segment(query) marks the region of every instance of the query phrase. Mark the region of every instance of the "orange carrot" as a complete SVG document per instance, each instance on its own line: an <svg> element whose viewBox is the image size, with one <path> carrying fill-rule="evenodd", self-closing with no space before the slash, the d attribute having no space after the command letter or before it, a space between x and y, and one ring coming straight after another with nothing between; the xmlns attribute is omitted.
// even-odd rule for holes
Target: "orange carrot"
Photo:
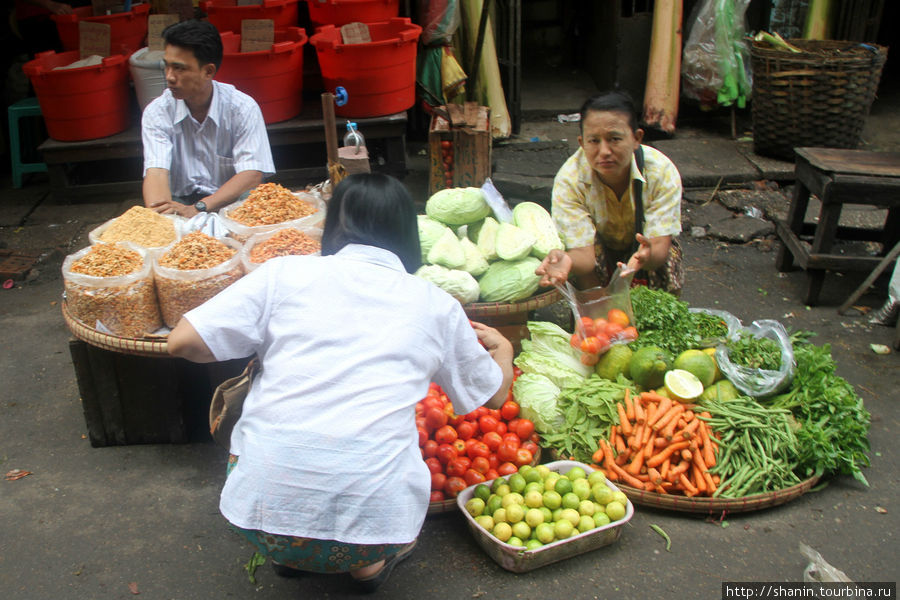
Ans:
<svg viewBox="0 0 900 600"><path fill-rule="evenodd" d="M647 473L649 477L649 481L656 485L661 485L663 481L663 478L660 472L655 469L651 467L652 468L648 468Z"/></svg>
<svg viewBox="0 0 900 600"><path fill-rule="evenodd" d="M615 447L615 442L618 436L619 426L613 425L610 429L610 435L608 441L611 447Z"/></svg>
<svg viewBox="0 0 900 600"><path fill-rule="evenodd" d="M612 450L609 444L606 440L601 439L598 445L600 450L602 454L602 461L606 469L608 470L612 467L610 465L614 463L614 458Z"/></svg>
<svg viewBox="0 0 900 600"><path fill-rule="evenodd" d="M677 464L671 467L666 477L667 481L674 483L676 482L681 474L685 473L691 464L684 461L682 461Z"/></svg>
<svg viewBox="0 0 900 600"><path fill-rule="evenodd" d="M657 447L655 443L656 437L652 435L643 446L643 452L645 460L650 458L656 450Z"/></svg>
<svg viewBox="0 0 900 600"><path fill-rule="evenodd" d="M671 407L665 414L654 423L653 428L658 431L666 426L669 422L677 417L684 409L681 404L677 404Z"/></svg>
<svg viewBox="0 0 900 600"><path fill-rule="evenodd" d="M645 425L647 429L650 429L650 422L654 417L657 411L658 404L652 403L648 405L648 406L645 412Z"/></svg>
<svg viewBox="0 0 900 600"><path fill-rule="evenodd" d="M620 466L614 464L613 469L614 471L623 482L628 485L639 489L643 487L643 482L639 479L633 476Z"/></svg>
<svg viewBox="0 0 900 600"><path fill-rule="evenodd" d="M630 437L627 445L631 448L636 450L640 447L640 443L643 437L644 424L640 424L633 430L633 434Z"/></svg>
<svg viewBox="0 0 900 600"><path fill-rule="evenodd" d="M704 479L706 483L707 488L707 492L710 496L715 492L717 488L715 483L712 477L708 471L704 471L703 474Z"/></svg>
<svg viewBox="0 0 900 600"><path fill-rule="evenodd" d="M621 429L623 434L627 436L632 432L632 426L627 416L626 412L626 408L621 404L617 403L616 405L620 422L619 426Z"/></svg>
<svg viewBox="0 0 900 600"><path fill-rule="evenodd" d="M651 427L645 426L641 440L641 447L648 446L653 446L650 442L655 436L653 431Z"/></svg>
<svg viewBox="0 0 900 600"><path fill-rule="evenodd" d="M692 419L681 431L676 433L676 438L679 432L682 437L688 439L692 438L700 425L698 425L702 422L698 419Z"/></svg>
<svg viewBox="0 0 900 600"><path fill-rule="evenodd" d="M696 486L694 486L684 473L679 475L678 480L685 491L687 496L688 494L691 496L696 495L699 491Z"/></svg>
<svg viewBox="0 0 900 600"><path fill-rule="evenodd" d="M656 437L655 439L654 437L653 445L657 448L661 448L667 446L670 442L664 438L662 437Z"/></svg>
<svg viewBox="0 0 900 600"><path fill-rule="evenodd" d="M695 463L692 468L692 475L691 480L697 489L698 493L702 493L706 492L706 484L701 472Z"/></svg>
<svg viewBox="0 0 900 600"><path fill-rule="evenodd" d="M613 462L614 465L621 466L627 464L629 456L628 452L625 452L616 456Z"/></svg>
<svg viewBox="0 0 900 600"><path fill-rule="evenodd" d="M618 453L624 453L626 450L626 442L623 436L618 435L615 441L615 448Z"/></svg>
<svg viewBox="0 0 900 600"><path fill-rule="evenodd" d="M598 447L598 449L593 453L591 458L593 463L602 463L604 459L604 454L602 448Z"/></svg>
<svg viewBox="0 0 900 600"><path fill-rule="evenodd" d="M701 446L703 450L703 456L704 462L707 468L715 467L716 461L714 449L710 439L709 430L708 426L706 422L700 421L699 430L700 434Z"/></svg>
<svg viewBox="0 0 900 600"><path fill-rule="evenodd" d="M674 437L674 432L677 427L679 419L677 417L669 420L669 422L658 432L669 441Z"/></svg>
<svg viewBox="0 0 900 600"><path fill-rule="evenodd" d="M644 451L640 451L636 452L632 460L626 468L627 472L633 475L637 475L639 474L644 463Z"/></svg>
<svg viewBox="0 0 900 600"><path fill-rule="evenodd" d="M660 465L663 461L674 453L688 447L690 443L686 442L676 442L672 443L661 451L650 458L646 463L648 467L655 467Z"/></svg>
<svg viewBox="0 0 900 600"><path fill-rule="evenodd" d="M660 470L661 477L664 479L667 477L671 462L668 458L662 463ZM648 469L648 470L653 467L649 467Z"/></svg>
<svg viewBox="0 0 900 600"><path fill-rule="evenodd" d="M631 396L631 392L630 388L626 388L624 392L624 401L626 412L627 419L630 421L633 421L635 417L634 408Z"/></svg>
<svg viewBox="0 0 900 600"><path fill-rule="evenodd" d="M654 402L658 403L662 401L665 397L653 391L649 391L641 392L641 398L646 401L650 402Z"/></svg>
<svg viewBox="0 0 900 600"><path fill-rule="evenodd" d="M634 402L635 419L635 423L641 425L645 423L645 413L643 407L640 402Z"/></svg>
<svg viewBox="0 0 900 600"><path fill-rule="evenodd" d="M661 417L665 414L671 409L672 405L672 399L664 397L660 399L659 403L657 405L657 409L653 417L647 419L647 424L651 426Z"/></svg>
<svg viewBox="0 0 900 600"><path fill-rule="evenodd" d="M687 461L691 461L693 457L692 452L688 449L683 449L680 454L682 459Z"/></svg>
<svg viewBox="0 0 900 600"><path fill-rule="evenodd" d="M691 422L694 418L695 417L695 413L691 410L690 409L686 409L682 415L684 419L687 423Z"/></svg>

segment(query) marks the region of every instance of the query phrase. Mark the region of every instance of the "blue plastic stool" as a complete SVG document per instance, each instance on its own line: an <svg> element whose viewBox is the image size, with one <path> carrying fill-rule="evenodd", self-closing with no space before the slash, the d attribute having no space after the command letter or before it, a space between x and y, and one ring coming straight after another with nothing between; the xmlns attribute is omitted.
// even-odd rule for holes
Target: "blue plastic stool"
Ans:
<svg viewBox="0 0 900 600"><path fill-rule="evenodd" d="M23 163L21 155L21 142L19 132L19 121L22 117L35 116L41 116L42 114L37 98L29 97L8 106L8 113L12 182L14 188L21 188L24 173L47 172L47 166L45 162L33 163Z"/></svg>

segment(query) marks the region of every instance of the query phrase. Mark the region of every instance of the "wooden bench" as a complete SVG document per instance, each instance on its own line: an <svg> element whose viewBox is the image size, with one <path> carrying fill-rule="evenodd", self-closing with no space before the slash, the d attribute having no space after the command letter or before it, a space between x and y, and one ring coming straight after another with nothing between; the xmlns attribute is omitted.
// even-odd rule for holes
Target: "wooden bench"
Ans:
<svg viewBox="0 0 900 600"><path fill-rule="evenodd" d="M50 188L56 198L70 200L108 194L140 194L140 160L142 156L141 126L137 124L122 133L99 139L71 142L64 142L48 139L39 146L50 175ZM275 181L285 184L317 183L327 178L324 124L319 103L310 102L301 115L293 119L266 125L276 167ZM377 155L384 159L384 164L380 166L373 164L373 170L381 170L400 177L406 175L405 142L407 114L404 112L386 116L354 119L365 137L370 150L377 149ZM133 159L134 165L130 179L79 184L76 171L79 166L90 162L101 166L115 159ZM338 121L339 139L343 136L346 121ZM301 149L301 146L320 144L320 148Z"/></svg>
<svg viewBox="0 0 900 600"><path fill-rule="evenodd" d="M795 168L796 184L787 219L776 221L776 231L783 244L777 257L776 268L783 272L791 269L794 260L808 272L809 280L804 300L807 305L815 304L821 291L826 271L872 271L882 259L878 256L854 256L832 253L836 240L880 242L885 255L900 238L900 153L881 153L856 150L821 148L797 148ZM882 229L838 226L844 204L873 205L889 209ZM822 203L817 224L803 223L811 194L815 194ZM801 236L813 238L809 246L801 240Z"/></svg>

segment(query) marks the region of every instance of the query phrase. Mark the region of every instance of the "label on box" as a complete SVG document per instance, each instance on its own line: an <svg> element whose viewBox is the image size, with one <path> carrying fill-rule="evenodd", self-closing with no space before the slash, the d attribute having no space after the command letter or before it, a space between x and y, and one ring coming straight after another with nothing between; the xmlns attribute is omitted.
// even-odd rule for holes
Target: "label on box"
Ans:
<svg viewBox="0 0 900 600"><path fill-rule="evenodd" d="M241 47L240 51L243 53L247 52L264 51L270 50L274 42L274 21L270 19L246 19L241 22Z"/></svg>
<svg viewBox="0 0 900 600"><path fill-rule="evenodd" d="M89 56L96 55L107 57L110 55L110 49L111 27L109 24L86 21L79 21L78 25L79 31L79 42L80 58L85 58Z"/></svg>
<svg viewBox="0 0 900 600"><path fill-rule="evenodd" d="M171 25L179 22L179 15L175 14L157 14L155 15L149 15L148 22L148 34L147 38L148 44L148 49L151 51L164 50L164 41L162 35L163 30L167 27Z"/></svg>
<svg viewBox="0 0 900 600"><path fill-rule="evenodd" d="M340 29L342 41L345 44L354 44L367 43L372 42L368 26L366 24L359 22L354 22L343 25Z"/></svg>
<svg viewBox="0 0 900 600"><path fill-rule="evenodd" d="M194 18L195 10L192 0L168 0L168 8L167 12L171 13L178 14L181 21Z"/></svg>

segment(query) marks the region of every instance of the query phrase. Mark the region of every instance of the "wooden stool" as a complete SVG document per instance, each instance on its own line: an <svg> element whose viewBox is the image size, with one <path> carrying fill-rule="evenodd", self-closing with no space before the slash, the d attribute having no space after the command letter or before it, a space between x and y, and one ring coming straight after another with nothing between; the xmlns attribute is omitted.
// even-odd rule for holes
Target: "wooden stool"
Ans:
<svg viewBox="0 0 900 600"><path fill-rule="evenodd" d="M48 170L47 165L42 162L32 163L24 162L22 155L22 140L20 134L19 122L22 118L31 117L41 117L42 113L37 98L29 97L8 106L8 119L10 142L11 172L13 188L21 188L23 184L23 176L27 173L44 172Z"/></svg>
<svg viewBox="0 0 900 600"><path fill-rule="evenodd" d="M787 220L776 222L776 231L783 244L777 257L776 268L782 272L791 269L794 260L808 272L809 280L804 302L809 306L816 303L823 284L826 271L870 271L879 265L882 257L850 256L830 253L836 240L875 241L881 243L885 253L900 239L900 153L881 153L856 150L821 148L796 148L796 161L795 168L796 184ZM881 230L837 226L844 203L871 205L888 208L888 215ZM812 192L821 200L821 209L817 224L805 224L804 219ZM801 235L812 235L813 241L808 248L800 239Z"/></svg>

